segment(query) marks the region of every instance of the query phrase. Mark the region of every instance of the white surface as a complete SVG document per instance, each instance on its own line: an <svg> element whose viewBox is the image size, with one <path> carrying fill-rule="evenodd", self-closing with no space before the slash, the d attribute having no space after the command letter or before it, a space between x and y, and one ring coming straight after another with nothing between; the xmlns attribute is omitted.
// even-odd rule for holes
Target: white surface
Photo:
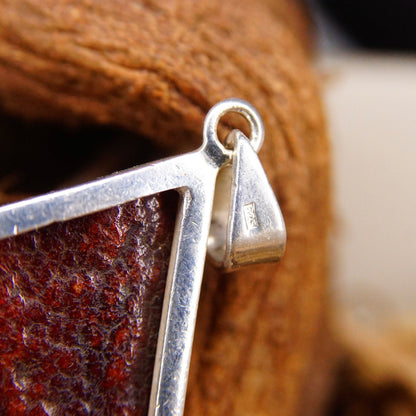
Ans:
<svg viewBox="0 0 416 416"><path fill-rule="evenodd" d="M335 225L333 278L336 296L343 302L351 303L365 301L385 303L400 311L416 309L416 58L353 56L325 57L321 63L328 77L324 82L324 88L330 132L333 146Z"/></svg>

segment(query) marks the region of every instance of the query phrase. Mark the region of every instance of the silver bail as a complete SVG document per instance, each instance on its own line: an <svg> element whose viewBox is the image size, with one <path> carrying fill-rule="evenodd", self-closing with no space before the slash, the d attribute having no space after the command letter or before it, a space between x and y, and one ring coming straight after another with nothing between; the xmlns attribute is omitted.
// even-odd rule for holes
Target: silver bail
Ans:
<svg viewBox="0 0 416 416"><path fill-rule="evenodd" d="M227 271L251 264L278 261L283 255L286 244L286 230L281 210L256 152L253 148L249 139L241 131L233 130L228 137L226 142L234 144L233 148L232 165L224 168L220 171L217 181L213 210L212 222L208 247L208 253L217 266Z"/></svg>

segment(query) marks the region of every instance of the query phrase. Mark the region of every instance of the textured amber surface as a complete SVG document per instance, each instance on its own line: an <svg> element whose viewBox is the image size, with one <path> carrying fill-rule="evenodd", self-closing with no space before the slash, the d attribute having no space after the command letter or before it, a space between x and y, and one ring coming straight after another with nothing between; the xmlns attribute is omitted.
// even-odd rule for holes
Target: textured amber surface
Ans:
<svg viewBox="0 0 416 416"><path fill-rule="evenodd" d="M0 241L0 415L124 415L145 415L147 410L155 350L176 209L176 194L171 193L146 198L78 219L45 227L41 230Z"/></svg>

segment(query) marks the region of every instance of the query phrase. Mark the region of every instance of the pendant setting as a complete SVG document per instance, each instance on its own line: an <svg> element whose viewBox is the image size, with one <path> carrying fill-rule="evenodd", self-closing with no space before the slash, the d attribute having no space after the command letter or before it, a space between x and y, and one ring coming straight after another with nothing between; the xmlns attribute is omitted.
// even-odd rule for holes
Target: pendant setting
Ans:
<svg viewBox="0 0 416 416"><path fill-rule="evenodd" d="M37 229L56 222L64 221L107 209L143 197L170 190L177 190L180 196L180 201L173 241L158 339L148 416L183 415L189 367L200 291L206 254L211 258L215 265L226 271L253 264L279 260L284 253L286 242L286 229L280 208L257 155L263 142L264 130L260 116L250 104L240 99L232 98L219 103L210 110L205 120L202 146L196 151L133 168L86 184L0 207L0 239ZM222 116L229 112L239 113L248 121L251 133L249 138L236 129L228 135L225 145L220 142L217 135L218 124Z"/></svg>

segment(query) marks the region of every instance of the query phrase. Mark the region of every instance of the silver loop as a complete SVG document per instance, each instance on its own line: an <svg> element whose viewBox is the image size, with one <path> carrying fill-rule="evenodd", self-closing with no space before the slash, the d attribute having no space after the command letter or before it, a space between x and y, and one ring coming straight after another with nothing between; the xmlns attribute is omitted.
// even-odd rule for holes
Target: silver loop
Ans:
<svg viewBox="0 0 416 416"><path fill-rule="evenodd" d="M225 151L228 151L219 140L217 134L218 123L223 116L230 112L240 113L248 122L250 127L250 144L257 153L263 144L264 136L264 128L262 120L256 109L249 103L243 100L236 98L231 98L222 101L213 106L208 113L205 119L204 126L204 143L214 142L218 146Z"/></svg>

